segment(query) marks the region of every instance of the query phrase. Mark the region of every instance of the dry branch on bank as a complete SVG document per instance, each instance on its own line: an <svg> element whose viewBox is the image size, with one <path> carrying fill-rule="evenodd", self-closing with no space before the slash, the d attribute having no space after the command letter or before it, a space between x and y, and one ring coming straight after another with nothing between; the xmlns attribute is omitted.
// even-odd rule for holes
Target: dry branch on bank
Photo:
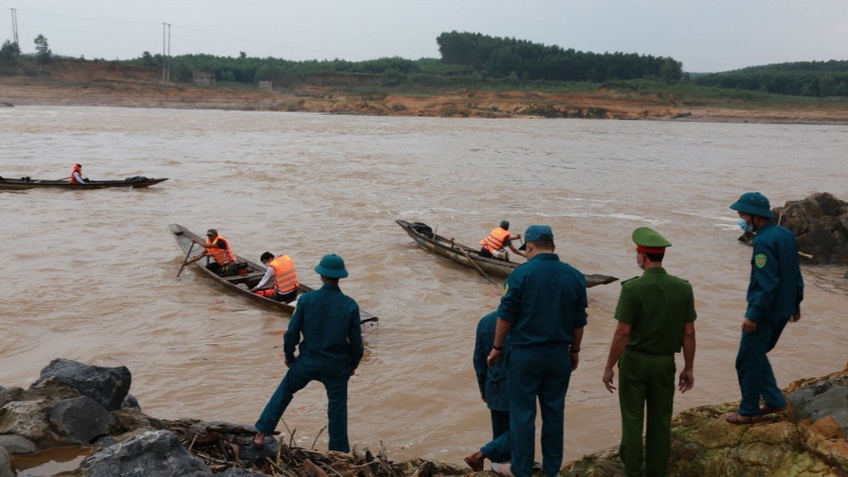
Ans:
<svg viewBox="0 0 848 477"><path fill-rule="evenodd" d="M243 469L248 472L278 477L428 477L438 475L459 475L467 473L464 469L455 465L430 460L416 459L401 463L394 463L389 460L384 445L375 456L368 448L361 454L355 447L350 453L334 452L322 452L312 449L307 449L294 444L294 431L290 431L288 442L279 437L273 445L266 445L263 449L252 446L252 439L256 431L252 428L227 424L210 424L200 421L180 420L170 422L169 428L192 454L200 459L216 474L233 467Z"/></svg>

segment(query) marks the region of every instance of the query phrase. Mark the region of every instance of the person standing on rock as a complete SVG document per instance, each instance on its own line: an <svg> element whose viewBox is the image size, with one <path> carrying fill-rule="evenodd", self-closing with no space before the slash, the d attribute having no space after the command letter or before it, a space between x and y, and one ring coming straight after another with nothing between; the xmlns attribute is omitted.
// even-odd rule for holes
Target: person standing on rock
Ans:
<svg viewBox="0 0 848 477"><path fill-rule="evenodd" d="M334 254L324 256L314 269L321 277L323 284L321 288L301 296L284 337L284 361L288 371L264 409L255 426L258 431L251 442L256 447L264 447L266 435L272 433L296 392L304 388L310 381L317 380L323 384L328 395L329 450L348 453L350 449L347 428L348 421L347 406L348 382L354 374L364 352L361 334L360 311L355 301L341 292L338 281L349 276L342 257ZM295 356L296 348L300 352Z"/></svg>
<svg viewBox="0 0 848 477"><path fill-rule="evenodd" d="M555 251L554 236L548 225L531 225L525 232L525 242L520 249L526 249L528 261L510 274L506 281L498 310L495 338L486 363L491 367L501 357L508 334L509 346L507 363L510 419L509 430L512 458L512 464L492 464L493 471L505 476L530 477L533 472L535 449L537 400L542 416L541 444L543 460L542 465L545 476L555 476L559 474L563 456L565 399L572 371L578 367L580 347L587 318L587 298L585 277L580 271L561 261Z"/></svg>
<svg viewBox="0 0 848 477"><path fill-rule="evenodd" d="M760 192L746 192L730 208L738 212L738 216L752 226L755 232L749 285L747 293L747 309L741 326L742 334L736 361L736 369L742 397L738 411L726 416L727 421L734 424L748 424L760 422L763 415L787 410L787 400L778 386L767 355L775 346L784 328L789 321L796 322L801 318L800 304L803 299L803 280L800 269L797 242L793 233L787 229L775 223L768 199ZM760 407L760 398L764 400L764 407Z"/></svg>
<svg viewBox="0 0 848 477"><path fill-rule="evenodd" d="M658 233L647 227L640 227L633 232L632 238L636 246L636 263L644 271L642 276L622 282L622 289L615 312L615 318L618 322L611 344L602 380L608 391L615 392L613 367L618 363L619 373L618 383L622 430L620 456L625 465L625 472L628 477L644 476L665 477L671 450L671 422L675 389L675 354L683 350L684 366L678 381L678 389L684 393L694 387L695 326L696 315L692 286L686 281L667 273L662 264L666 249L672 244ZM643 427L647 427L643 454Z"/></svg>

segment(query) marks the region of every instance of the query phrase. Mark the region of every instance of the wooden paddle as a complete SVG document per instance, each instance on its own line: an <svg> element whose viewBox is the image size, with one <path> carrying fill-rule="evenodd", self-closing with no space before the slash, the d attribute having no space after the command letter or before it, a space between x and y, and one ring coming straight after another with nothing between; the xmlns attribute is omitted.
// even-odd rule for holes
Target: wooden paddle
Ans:
<svg viewBox="0 0 848 477"><path fill-rule="evenodd" d="M482 268L471 258L469 254L462 246L456 247L462 252L471 265L475 268L485 280L494 285L498 285L493 281L492 281Z"/></svg>
<svg viewBox="0 0 848 477"><path fill-rule="evenodd" d="M177 279L179 277L182 271L188 262L188 259L190 255L195 244L193 241L187 253L183 263L177 275Z"/></svg>

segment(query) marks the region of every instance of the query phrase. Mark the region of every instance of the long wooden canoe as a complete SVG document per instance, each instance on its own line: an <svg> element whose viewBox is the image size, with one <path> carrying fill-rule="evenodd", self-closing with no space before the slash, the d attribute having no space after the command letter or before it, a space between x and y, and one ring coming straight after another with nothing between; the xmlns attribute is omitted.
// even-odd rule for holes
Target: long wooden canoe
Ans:
<svg viewBox="0 0 848 477"><path fill-rule="evenodd" d="M278 302L272 299L250 292L249 289L257 285L265 274L266 266L248 260L241 256L237 256L238 260L248 264L248 274L222 277L211 271L200 261L194 263L195 268L222 285L228 290L248 298L253 302L292 315L296 305L296 301L289 303ZM179 224L170 224L169 228L181 249L187 254L192 250L191 255L194 256L201 251L201 247L196 246L192 240L205 241L205 239L193 233ZM361 323L378 321L377 317L360 309ZM314 289L301 283L297 297Z"/></svg>
<svg viewBox="0 0 848 477"><path fill-rule="evenodd" d="M522 264L520 263L480 256L479 248L472 248L458 243L453 240L437 234L426 224L419 222L408 222L401 220L395 220L421 248L450 259L459 264L467 267L481 270L488 275L504 278ZM587 288L610 283L616 281L617 277L595 274L585 274Z"/></svg>
<svg viewBox="0 0 848 477"><path fill-rule="evenodd" d="M0 177L0 190L20 190L38 188L67 189L78 190L100 189L107 188L145 188L168 180L168 178L149 178L142 176L136 176L120 180L92 180L84 184L71 184L69 180L56 180L32 179L28 177L16 178L10 178Z"/></svg>

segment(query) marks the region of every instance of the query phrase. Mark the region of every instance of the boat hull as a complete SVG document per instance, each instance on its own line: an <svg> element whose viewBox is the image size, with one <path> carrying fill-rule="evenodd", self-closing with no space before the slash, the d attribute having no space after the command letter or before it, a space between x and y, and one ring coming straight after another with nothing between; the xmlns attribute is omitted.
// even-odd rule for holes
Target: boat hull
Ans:
<svg viewBox="0 0 848 477"><path fill-rule="evenodd" d="M453 239L444 237L432 232L428 225L418 222L408 222L401 220L395 221L413 239L418 246L428 251L449 259L459 264L470 268L482 270L488 275L503 278L508 277L510 273L521 265L521 263L490 258L481 256L479 250L458 243ZM585 275L588 288L617 281L617 277L605 275L591 274Z"/></svg>
<svg viewBox="0 0 848 477"><path fill-rule="evenodd" d="M39 188L76 190L85 190L111 188L145 188L165 181L169 178L139 178L136 180L127 179L123 180L113 180L91 181L85 184L72 184L67 180L49 180L24 178L18 179L0 178L0 190L23 190Z"/></svg>
<svg viewBox="0 0 848 477"><path fill-rule="evenodd" d="M249 291L260 282L265 273L266 267L241 257L237 256L239 262L247 263L247 274L226 277L222 277L211 271L198 261L192 264L193 268L218 283L229 291L247 298L255 304L279 311L289 315L293 313L296 306L296 300L291 303L278 302L274 300ZM202 237L198 236L179 224L170 224L169 228L181 249L188 255L192 249L200 253L200 248L195 245L193 240L205 241ZM378 321L377 317L360 309L361 323ZM314 289L301 283L298 293L298 297Z"/></svg>

